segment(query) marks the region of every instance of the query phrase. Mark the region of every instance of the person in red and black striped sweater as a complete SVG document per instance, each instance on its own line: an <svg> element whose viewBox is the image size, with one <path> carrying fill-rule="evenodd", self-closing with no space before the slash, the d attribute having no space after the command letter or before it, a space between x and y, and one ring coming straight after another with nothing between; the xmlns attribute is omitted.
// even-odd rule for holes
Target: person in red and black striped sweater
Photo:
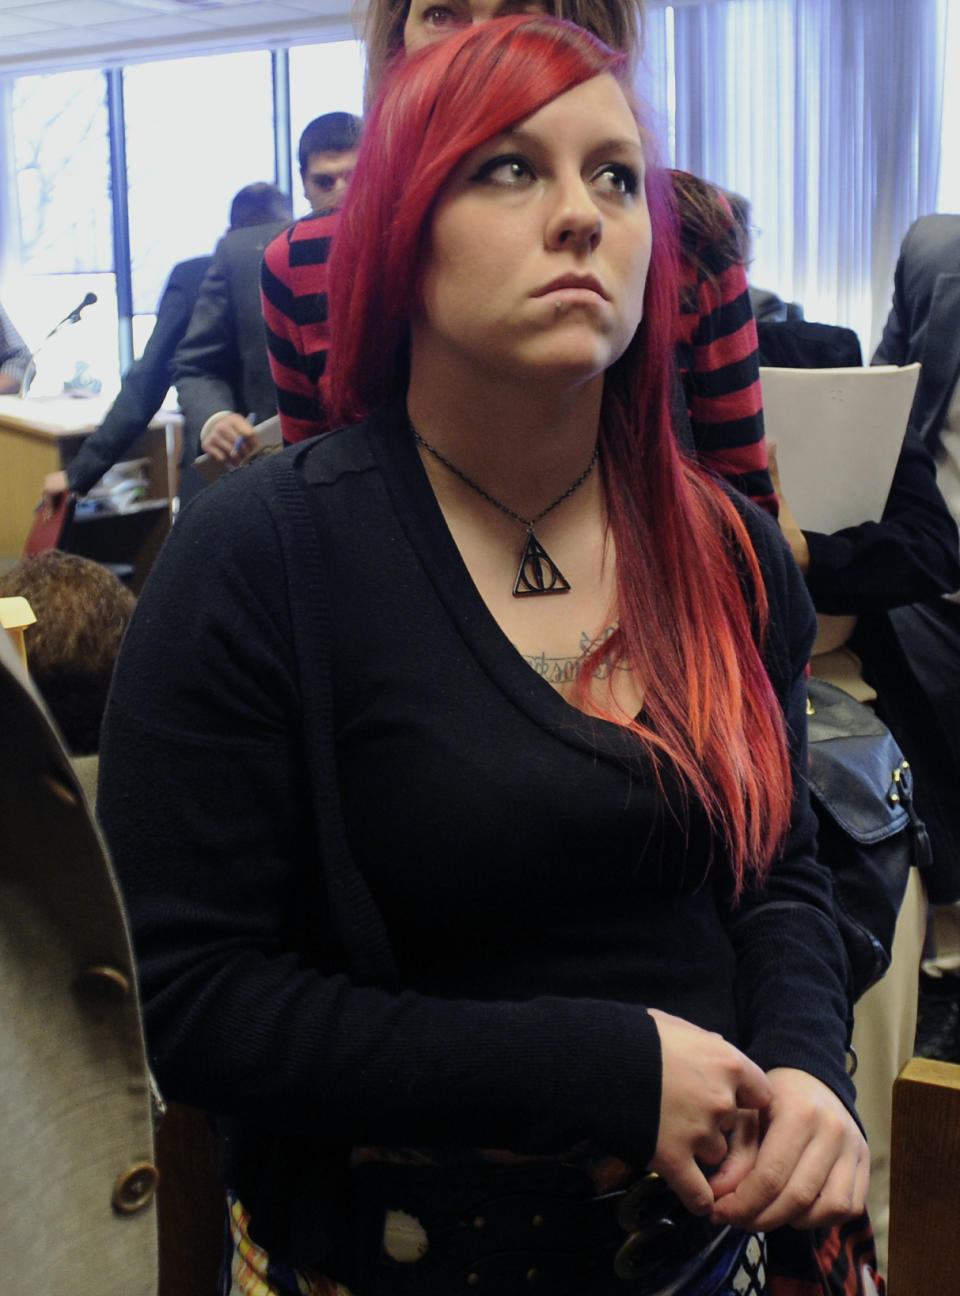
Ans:
<svg viewBox="0 0 960 1296"><path fill-rule="evenodd" d="M277 388L278 410L285 442L297 442L328 430L325 409L324 378L329 341L327 318L327 264L339 216L335 210L305 216L286 229L267 246L261 268L262 301L271 371Z"/></svg>

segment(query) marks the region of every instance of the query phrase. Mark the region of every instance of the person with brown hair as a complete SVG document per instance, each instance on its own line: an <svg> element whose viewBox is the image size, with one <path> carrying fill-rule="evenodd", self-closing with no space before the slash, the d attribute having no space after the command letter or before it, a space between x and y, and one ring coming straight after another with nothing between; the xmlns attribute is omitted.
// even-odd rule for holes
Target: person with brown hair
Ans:
<svg viewBox="0 0 960 1296"><path fill-rule="evenodd" d="M36 623L24 630L30 675L53 715L73 756L95 755L99 748L100 727L114 666L124 632L135 605L135 597L112 572L100 564L79 555L53 550L25 558L0 577L0 596L24 596L36 616Z"/></svg>

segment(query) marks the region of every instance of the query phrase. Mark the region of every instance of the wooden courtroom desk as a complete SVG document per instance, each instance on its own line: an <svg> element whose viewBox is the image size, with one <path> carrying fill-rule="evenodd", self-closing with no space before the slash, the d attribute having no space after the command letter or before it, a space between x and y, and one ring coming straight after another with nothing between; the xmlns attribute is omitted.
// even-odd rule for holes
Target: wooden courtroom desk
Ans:
<svg viewBox="0 0 960 1296"><path fill-rule="evenodd" d="M14 558L22 552L42 491L42 481L48 473L66 467L88 435L96 429L112 403L112 398L33 397L0 396L0 555ZM125 452L124 460L149 459L150 494L125 512L78 519L73 523L67 548L102 561L134 563L134 588L138 590L172 522L181 422L178 412L160 410L147 429Z"/></svg>

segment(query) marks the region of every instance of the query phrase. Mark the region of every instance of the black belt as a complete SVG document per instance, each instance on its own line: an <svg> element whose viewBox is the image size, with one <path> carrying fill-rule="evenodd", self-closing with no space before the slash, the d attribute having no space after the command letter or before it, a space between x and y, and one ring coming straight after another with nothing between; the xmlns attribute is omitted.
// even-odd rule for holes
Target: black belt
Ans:
<svg viewBox="0 0 960 1296"><path fill-rule="evenodd" d="M723 1230L689 1213L659 1176L648 1174L617 1191L596 1196L592 1180L580 1168L556 1163L512 1165L486 1163L432 1167L372 1161L351 1171L353 1238L327 1270L359 1296L455 1296L458 1292L511 1296L539 1292L551 1296L642 1296L664 1287L716 1242ZM384 1248L384 1223L388 1212L403 1212L411 1224L407 1247Z"/></svg>

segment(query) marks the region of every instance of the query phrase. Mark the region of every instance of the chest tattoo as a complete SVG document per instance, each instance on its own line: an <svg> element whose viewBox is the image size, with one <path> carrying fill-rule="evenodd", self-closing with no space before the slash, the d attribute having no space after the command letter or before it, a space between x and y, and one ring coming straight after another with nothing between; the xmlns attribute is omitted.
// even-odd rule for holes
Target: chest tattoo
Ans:
<svg viewBox="0 0 960 1296"><path fill-rule="evenodd" d="M556 685L571 683L576 680L590 651L606 641L615 631L616 625L609 625L598 636L591 636L586 630L581 633L578 653L567 656L551 656L544 652L537 654L523 654L525 660L537 673L551 684ZM608 663L603 663L594 675L596 679L609 678L613 667ZM627 667L618 665L617 669L630 669Z"/></svg>

